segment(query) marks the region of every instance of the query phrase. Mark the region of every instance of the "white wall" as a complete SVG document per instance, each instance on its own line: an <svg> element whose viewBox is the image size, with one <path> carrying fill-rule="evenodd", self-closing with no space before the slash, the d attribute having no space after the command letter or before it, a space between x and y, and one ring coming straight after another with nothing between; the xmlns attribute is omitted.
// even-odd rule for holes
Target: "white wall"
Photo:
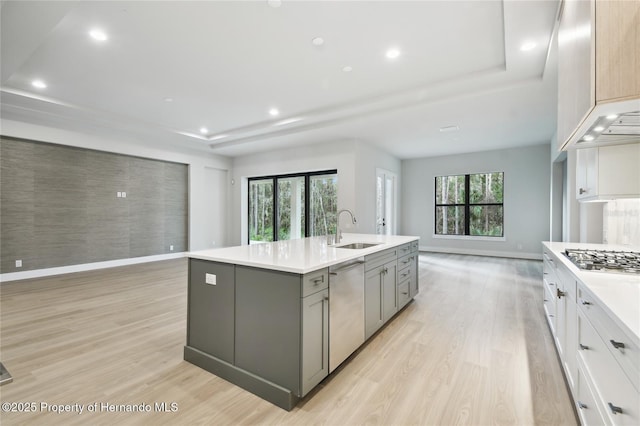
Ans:
<svg viewBox="0 0 640 426"><path fill-rule="evenodd" d="M147 158L189 164L189 242L190 250L196 250L210 248L210 239L202 235L202 230L205 226L205 222L212 219L206 214L206 200L211 198L206 195L216 188L206 180L206 168L212 168L225 171L231 170L232 160L229 158L206 152L182 151L159 147L152 141L116 139L111 140L86 134L10 120L1 120L2 135L13 137L97 150ZM218 202L223 205L228 205L228 199L222 199Z"/></svg>
<svg viewBox="0 0 640 426"><path fill-rule="evenodd" d="M400 160L378 149L354 140L345 140L303 146L293 149L277 150L233 158L233 179L230 221L231 236L229 241L231 245L247 244L248 231L247 226L248 198L247 181L249 177L336 169L338 173L338 209L346 208L352 210L358 221L355 226L348 224L346 218L340 222L345 232L375 233L375 168L384 168L400 175L401 165Z"/></svg>
<svg viewBox="0 0 640 426"><path fill-rule="evenodd" d="M603 208L603 242L608 244L627 245L640 247L640 199L618 199L606 203Z"/></svg>
<svg viewBox="0 0 640 426"><path fill-rule="evenodd" d="M402 161L402 207L401 234L420 236L420 248L426 250L468 254L476 254L541 259L541 241L548 240L550 227L549 215L550 207L550 177L549 144L521 148L507 149L474 153L407 160ZM504 172L504 240L491 240L449 239L433 238L434 230L434 180L436 176L484 172Z"/></svg>

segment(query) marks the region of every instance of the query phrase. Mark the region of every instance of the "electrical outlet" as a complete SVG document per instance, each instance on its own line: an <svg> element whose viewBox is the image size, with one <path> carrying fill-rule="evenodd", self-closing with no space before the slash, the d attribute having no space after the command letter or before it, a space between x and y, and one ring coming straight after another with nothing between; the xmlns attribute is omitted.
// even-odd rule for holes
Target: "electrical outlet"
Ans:
<svg viewBox="0 0 640 426"><path fill-rule="evenodd" d="M205 275L205 280L206 284L215 285L217 285L217 278L215 274L211 274L207 273Z"/></svg>
<svg viewBox="0 0 640 426"><path fill-rule="evenodd" d="M22 260L16 260L15 263L15 267L17 268L21 268L22 266Z"/></svg>
<svg viewBox="0 0 640 426"><path fill-rule="evenodd" d="M517 249L520 250L522 250L523 247L521 243L518 243L517 245Z"/></svg>
<svg viewBox="0 0 640 426"><path fill-rule="evenodd" d="M170 251L173 251L174 250L174 246L172 245L169 246Z"/></svg>
<svg viewBox="0 0 640 426"><path fill-rule="evenodd" d="M127 193L125 192L120 193L122 194L122 198L126 198L127 197Z"/></svg>

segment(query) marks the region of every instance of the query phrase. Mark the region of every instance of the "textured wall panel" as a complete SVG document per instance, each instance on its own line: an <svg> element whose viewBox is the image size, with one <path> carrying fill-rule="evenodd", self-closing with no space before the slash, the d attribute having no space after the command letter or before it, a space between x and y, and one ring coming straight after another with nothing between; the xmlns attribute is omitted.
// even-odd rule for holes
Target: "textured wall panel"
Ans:
<svg viewBox="0 0 640 426"><path fill-rule="evenodd" d="M184 165L64 146L7 138L0 138L0 272L4 273L168 253L171 244L175 252L188 250L188 167ZM17 258L23 261L23 268L15 268ZM117 197L117 192L126 193L126 198Z"/></svg>

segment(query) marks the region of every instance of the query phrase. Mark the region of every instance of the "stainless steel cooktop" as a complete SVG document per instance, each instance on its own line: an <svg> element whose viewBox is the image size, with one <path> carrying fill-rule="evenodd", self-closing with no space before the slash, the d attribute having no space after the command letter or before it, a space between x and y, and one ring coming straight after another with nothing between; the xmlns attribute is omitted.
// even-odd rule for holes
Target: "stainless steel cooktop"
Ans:
<svg viewBox="0 0 640 426"><path fill-rule="evenodd" d="M577 267L583 270L595 271L640 274L640 252L628 251L595 250L591 249L566 249L565 254Z"/></svg>

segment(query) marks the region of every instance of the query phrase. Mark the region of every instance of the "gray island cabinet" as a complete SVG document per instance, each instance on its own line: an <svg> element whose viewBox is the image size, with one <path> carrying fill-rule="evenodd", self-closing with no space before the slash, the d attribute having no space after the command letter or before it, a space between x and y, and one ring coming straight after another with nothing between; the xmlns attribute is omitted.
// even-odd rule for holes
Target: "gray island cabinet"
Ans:
<svg viewBox="0 0 640 426"><path fill-rule="evenodd" d="M364 253L366 276L363 290L365 302L365 333L367 340L417 293L417 239L413 237L387 237L374 248L366 250L349 250L327 245L326 240L312 237L296 242L281 242L206 251L189 253L187 340L184 350L184 359L261 397L288 411L329 374L329 311L330 307L329 266ZM406 256L399 249L407 247ZM405 262L412 255L415 261Z"/></svg>

